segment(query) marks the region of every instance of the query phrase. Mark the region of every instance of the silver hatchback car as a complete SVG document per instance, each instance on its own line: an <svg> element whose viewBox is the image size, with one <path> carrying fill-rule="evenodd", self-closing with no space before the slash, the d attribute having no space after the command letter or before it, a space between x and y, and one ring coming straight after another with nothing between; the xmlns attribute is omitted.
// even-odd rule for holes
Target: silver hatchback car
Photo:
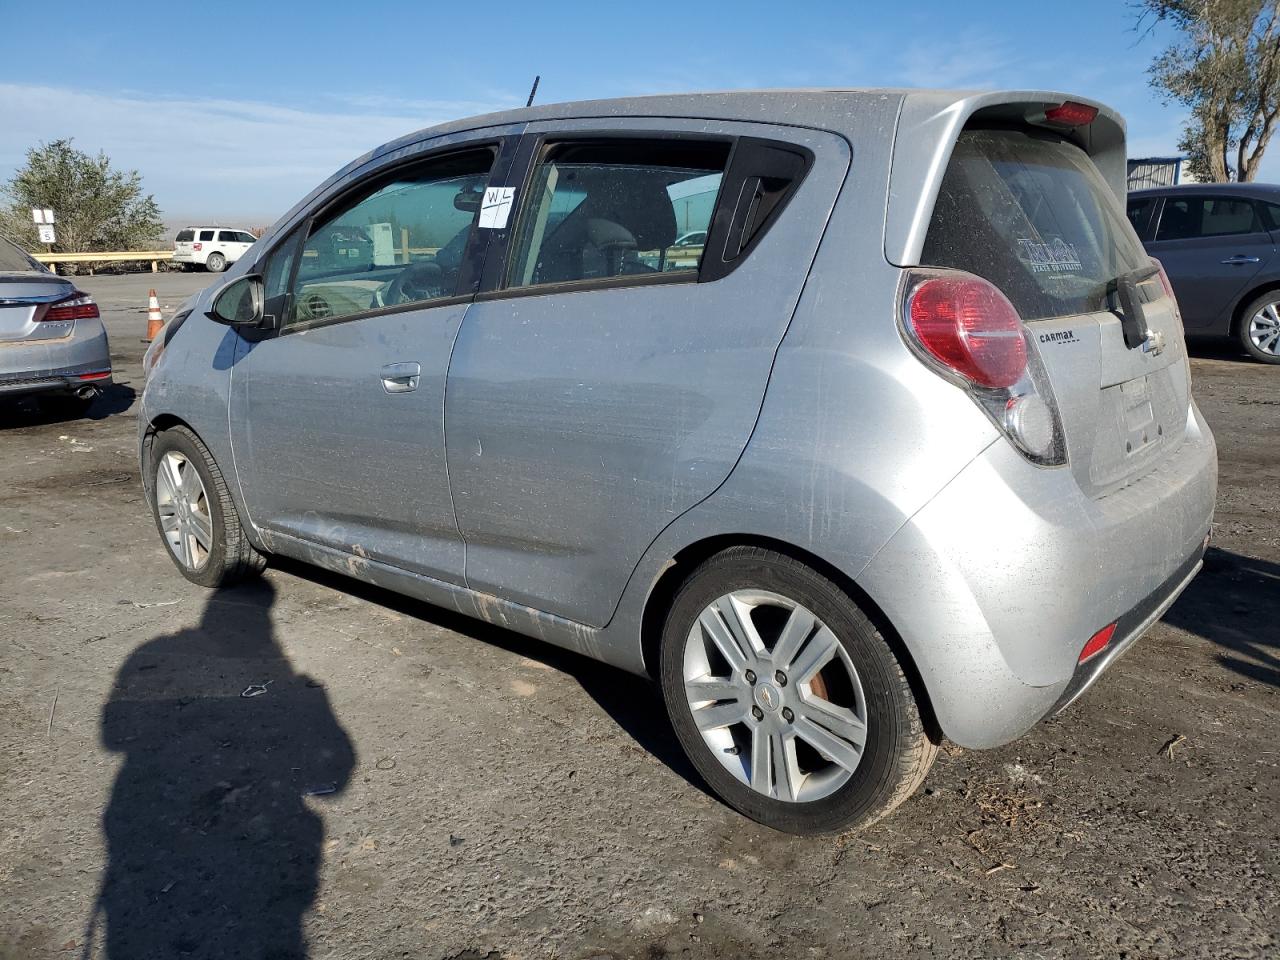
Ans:
<svg viewBox="0 0 1280 960"><path fill-rule="evenodd" d="M740 812L785 831L828 831L871 822L908 797L928 771L942 736L973 749L1004 744L1069 704L1164 611L1201 567L1216 495L1215 443L1193 401L1179 311L1159 265L1147 257L1126 219L1124 123L1106 107L1048 92L830 91L672 96L545 106L451 123L404 137L357 159L306 197L220 282L185 305L149 351L140 427L142 474L160 533L179 569L193 582L216 587L262 569L268 554L287 555L439 604L659 680L676 735L710 786Z"/></svg>

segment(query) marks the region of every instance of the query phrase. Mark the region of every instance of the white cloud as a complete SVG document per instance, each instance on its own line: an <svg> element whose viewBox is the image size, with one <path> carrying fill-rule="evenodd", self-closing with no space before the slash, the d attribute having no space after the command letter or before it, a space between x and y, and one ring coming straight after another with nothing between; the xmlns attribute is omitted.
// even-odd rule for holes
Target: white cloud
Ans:
<svg viewBox="0 0 1280 960"><path fill-rule="evenodd" d="M932 88L988 88L1001 86L999 80L1018 60L1007 41L974 31L966 31L958 36L921 39L909 43L898 59L895 80L909 86Z"/></svg>
<svg viewBox="0 0 1280 960"><path fill-rule="evenodd" d="M34 85L0 84L0 178L6 179L22 163L25 150L39 142L72 136L80 149L93 153L103 149L117 166L139 170L146 190L154 194L166 216L246 218L262 223L274 218L341 166L379 144L432 124L515 105L498 93L483 101L409 100L387 97L324 97L308 108L294 108L261 101L176 96L157 92L112 93Z"/></svg>

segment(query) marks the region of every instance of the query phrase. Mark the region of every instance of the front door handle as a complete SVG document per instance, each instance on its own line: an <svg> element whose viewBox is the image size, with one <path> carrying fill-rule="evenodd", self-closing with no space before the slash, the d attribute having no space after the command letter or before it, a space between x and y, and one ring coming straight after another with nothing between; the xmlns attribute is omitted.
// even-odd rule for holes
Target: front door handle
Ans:
<svg viewBox="0 0 1280 960"><path fill-rule="evenodd" d="M389 394L410 392L417 389L419 382L421 370L420 364L416 362L398 362L384 365L381 370L381 377L384 390Z"/></svg>
<svg viewBox="0 0 1280 960"><path fill-rule="evenodd" d="M1240 265L1255 264L1261 262L1259 257L1240 254L1227 258L1220 262L1225 265Z"/></svg>

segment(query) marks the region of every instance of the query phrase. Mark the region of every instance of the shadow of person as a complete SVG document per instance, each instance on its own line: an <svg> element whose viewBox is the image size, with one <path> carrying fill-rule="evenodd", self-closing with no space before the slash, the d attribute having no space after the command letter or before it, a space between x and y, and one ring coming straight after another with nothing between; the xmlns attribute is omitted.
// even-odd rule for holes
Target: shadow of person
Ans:
<svg viewBox="0 0 1280 960"><path fill-rule="evenodd" d="M198 626L158 637L137 648L120 668L100 722L103 746L124 756L103 819L108 858L99 899L85 939L86 954L93 943L99 909L106 925L106 956L112 959L183 957L287 959L307 956L301 920L315 898L322 855L323 822L303 797L336 793L345 788L355 763L354 749L318 682L295 672L274 637L270 617L275 590L266 581L213 595Z"/></svg>

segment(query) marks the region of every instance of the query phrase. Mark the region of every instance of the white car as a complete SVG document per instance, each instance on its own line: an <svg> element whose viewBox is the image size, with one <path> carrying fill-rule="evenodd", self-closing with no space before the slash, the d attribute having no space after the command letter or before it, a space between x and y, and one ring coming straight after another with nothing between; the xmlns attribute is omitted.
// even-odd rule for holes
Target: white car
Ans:
<svg viewBox="0 0 1280 960"><path fill-rule="evenodd" d="M176 235L172 262L181 264L184 271L203 265L209 272L218 273L245 254L256 240L255 236L247 231L222 227L194 226L181 229Z"/></svg>

